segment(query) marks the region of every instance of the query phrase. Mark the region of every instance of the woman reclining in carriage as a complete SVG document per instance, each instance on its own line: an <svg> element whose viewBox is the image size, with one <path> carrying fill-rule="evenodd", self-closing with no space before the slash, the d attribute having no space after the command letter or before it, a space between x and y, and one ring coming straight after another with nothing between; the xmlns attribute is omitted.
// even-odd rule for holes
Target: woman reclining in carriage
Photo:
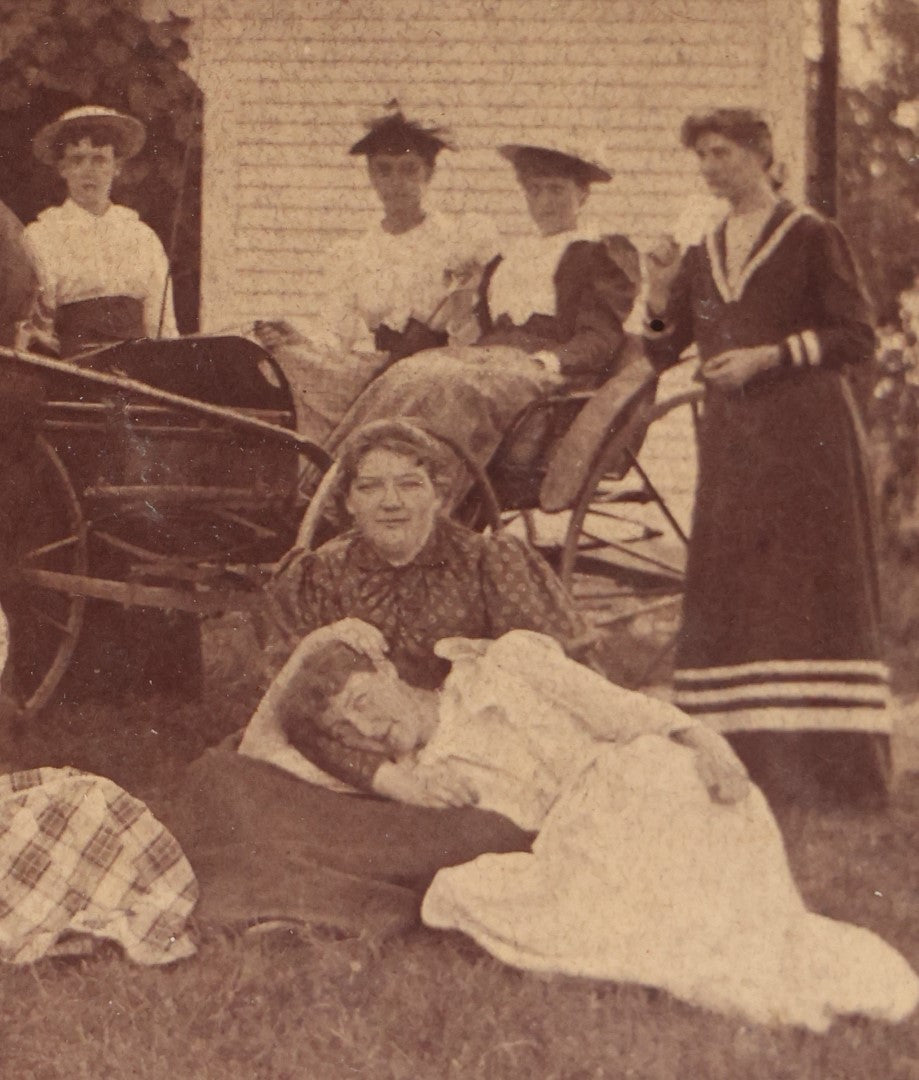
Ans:
<svg viewBox="0 0 919 1080"><path fill-rule="evenodd" d="M488 459L511 421L531 401L554 389L596 387L611 373L636 292L637 257L626 240L625 257L578 226L578 216L593 182L609 182L610 172L573 149L514 144L499 150L513 165L538 233L503 244L478 218L449 219L424 212L423 199L437 153L447 145L440 131L423 128L398 113L373 123L370 133L351 148L351 153L367 155L370 178L385 208L383 223L338 250L326 274L321 318L302 334L287 323L257 323L255 336L271 350L295 385L301 431L333 449L363 421L400 415L411 416L458 443L480 462Z"/></svg>
<svg viewBox="0 0 919 1080"><path fill-rule="evenodd" d="M480 466L488 462L512 423L529 404L553 391L597 388L616 371L625 325L636 295L636 273L628 274L611 252L613 245L578 228L578 214L588 198L591 183L609 182L609 171L571 149L515 144L501 147L499 152L512 163L538 234L507 241L502 254L490 261L482 276L475 311L478 333L474 343L427 350L393 364L369 385L332 434L327 444L332 449L355 428L371 420L391 416L411 417L431 431L455 443Z"/></svg>
<svg viewBox="0 0 919 1080"><path fill-rule="evenodd" d="M321 444L364 388L387 364L420 351L445 344L458 329L451 321L457 290L477 280L481 270L499 251L498 235L491 221L479 214L449 215L425 209L425 198L440 151L454 149L445 130L406 118L394 100L388 112L367 124L369 131L348 150L351 155L366 157L369 180L382 206L384 217L358 236L344 240L328 255L318 296L319 316L301 324L296 318L256 321L252 335L275 355L293 386L301 432Z"/></svg>

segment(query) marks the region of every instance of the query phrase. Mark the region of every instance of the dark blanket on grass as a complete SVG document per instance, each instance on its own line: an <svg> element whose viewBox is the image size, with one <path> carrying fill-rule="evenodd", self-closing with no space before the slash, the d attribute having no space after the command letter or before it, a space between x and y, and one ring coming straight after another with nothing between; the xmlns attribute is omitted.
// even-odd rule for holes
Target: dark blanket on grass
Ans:
<svg viewBox="0 0 919 1080"><path fill-rule="evenodd" d="M342 794L322 789L224 746L209 750L189 767L169 821L198 878L201 896L195 914L203 925L235 927L269 919L287 919L387 937L417 924L421 899L436 870L468 861L482 853L528 850L533 837L500 815L471 808L435 810L409 806L370 796Z"/></svg>

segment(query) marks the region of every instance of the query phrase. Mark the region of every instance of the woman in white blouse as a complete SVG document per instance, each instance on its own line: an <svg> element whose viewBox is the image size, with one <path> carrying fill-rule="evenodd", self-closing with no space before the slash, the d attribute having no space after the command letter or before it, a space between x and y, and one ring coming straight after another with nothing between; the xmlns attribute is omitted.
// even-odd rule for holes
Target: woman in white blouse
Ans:
<svg viewBox="0 0 919 1080"><path fill-rule="evenodd" d="M86 106L70 110L38 132L33 144L34 155L59 172L68 187L65 203L47 209L25 231L25 240L33 255L39 275L42 313L51 321L61 354L69 357L96 345L142 337L177 336L166 252L156 234L140 220L135 210L111 202L111 191L125 161L139 152L145 141L145 127L134 118L101 106Z"/></svg>
<svg viewBox="0 0 919 1080"><path fill-rule="evenodd" d="M636 284L611 254L611 244L579 225L579 216L594 183L608 183L612 173L575 147L511 144L498 150L512 164L534 226L529 235L508 239L482 273L476 307L477 326L473 345L442 348L404 359L374 380L344 417L327 444L334 448L354 429L373 420L402 416L461 447L477 464L486 465L514 420L535 399L553 391L597 388L623 364L624 324L635 300ZM523 439L517 448L524 466L536 449Z"/></svg>
<svg viewBox="0 0 919 1080"><path fill-rule="evenodd" d="M324 268L318 316L298 326L287 320L256 323L255 337L275 354L294 386L302 430L322 442L369 381L388 363L447 343L451 332L452 296L467 281L474 289L480 271L499 251L498 234L489 220L478 215L451 216L425 208L426 195L440 150L453 149L443 129L422 126L396 109L369 123L367 133L352 146L348 153L366 157L368 177L383 210L383 216L362 234L344 239L330 254Z"/></svg>

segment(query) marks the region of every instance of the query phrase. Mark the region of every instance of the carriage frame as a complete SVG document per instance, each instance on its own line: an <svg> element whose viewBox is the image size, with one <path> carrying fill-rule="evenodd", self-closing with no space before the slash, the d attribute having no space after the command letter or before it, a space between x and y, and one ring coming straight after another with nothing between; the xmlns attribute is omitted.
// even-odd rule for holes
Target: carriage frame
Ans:
<svg viewBox="0 0 919 1080"><path fill-rule="evenodd" d="M324 449L298 433L292 395L282 370L270 355L248 339L204 337L167 342L130 342L71 361L0 347L0 363L41 376L50 388L39 408L31 454L34 518L24 513L25 531L0 580L0 596L13 598L12 653L20 652L16 708L28 715L49 704L73 657L88 600L190 613L202 618L232 611L259 612L262 582L291 546L313 546L322 535L334 484L334 463ZM473 488L459 514L473 527L496 529L521 521L526 539L540 547L535 520L539 514L565 515L567 524L551 561L600 628L679 601L681 565L598 535L590 522L602 518L620 519L626 501L653 502L674 534L685 543L685 535L636 454L649 425L674 407L698 401L698 393L656 403L650 371L627 367L631 374L608 390L553 395L533 403L515 422L491 461L482 469L453 447L469 468ZM170 348L198 346L219 362L220 348L243 355L272 388L265 401L231 405L191 396L137 377L137 365L124 362ZM536 435L536 460L522 466L513 449ZM617 602L628 595L642 601L639 605Z"/></svg>

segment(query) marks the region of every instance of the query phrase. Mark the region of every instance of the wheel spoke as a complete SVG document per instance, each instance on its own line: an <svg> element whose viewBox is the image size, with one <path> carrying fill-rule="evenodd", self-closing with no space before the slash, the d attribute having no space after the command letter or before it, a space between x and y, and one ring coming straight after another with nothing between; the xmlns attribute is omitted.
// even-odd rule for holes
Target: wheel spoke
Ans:
<svg viewBox="0 0 919 1080"><path fill-rule="evenodd" d="M82 538L78 535L71 535L31 550L25 553L22 557L24 561L34 561L60 550L72 547L81 543Z"/></svg>
<svg viewBox="0 0 919 1080"><path fill-rule="evenodd" d="M682 577L684 571L676 566L620 543L611 540L593 536L588 533L583 533L600 543L583 550L595 550L597 546L606 547L665 571L671 576ZM609 561L614 565L613 560Z"/></svg>
<svg viewBox="0 0 919 1080"><path fill-rule="evenodd" d="M608 626L628 622L647 614L677 604L681 601L681 596L671 596L629 611L606 615L600 614L595 620L599 626Z"/></svg>
<svg viewBox="0 0 919 1080"><path fill-rule="evenodd" d="M580 601L589 601L594 600L603 601L613 599L636 599L644 597L651 597L657 595L673 595L669 593L640 592L634 589L611 591L587 591L582 587L574 586L574 596Z"/></svg>
<svg viewBox="0 0 919 1080"><path fill-rule="evenodd" d="M621 522L639 527L646 528L645 524L632 517L605 509L605 507L598 508L595 504L591 504L587 517L598 517L610 521Z"/></svg>
<svg viewBox="0 0 919 1080"><path fill-rule="evenodd" d="M616 543L608 538L582 527L580 536L586 538L591 542L591 548L599 546L608 546Z"/></svg>
<svg viewBox="0 0 919 1080"><path fill-rule="evenodd" d="M71 627L66 624L62 623L34 604L30 604L29 609L38 620L57 629L60 633L69 637L72 633Z"/></svg>

